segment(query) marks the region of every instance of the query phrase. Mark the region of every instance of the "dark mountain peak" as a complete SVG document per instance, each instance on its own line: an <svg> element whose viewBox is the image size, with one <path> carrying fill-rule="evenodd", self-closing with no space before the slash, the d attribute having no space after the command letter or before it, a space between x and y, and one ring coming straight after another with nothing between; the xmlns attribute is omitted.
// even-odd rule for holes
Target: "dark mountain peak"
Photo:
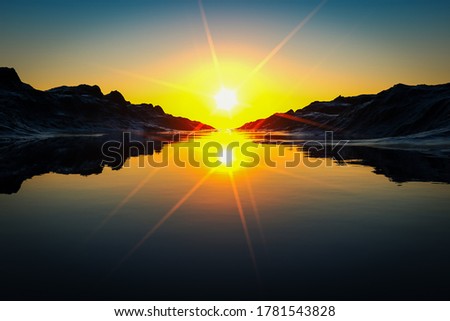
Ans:
<svg viewBox="0 0 450 321"><path fill-rule="evenodd" d="M24 84L17 73L14 68L2 67L0 67L0 88L2 88L12 90L23 89L27 88L27 89L31 88L31 86Z"/></svg>
<svg viewBox="0 0 450 321"><path fill-rule="evenodd" d="M122 106L126 106L126 105L130 104L130 102L125 100L124 96L118 91L116 90L112 91L109 94L105 95L105 98L112 102L113 102Z"/></svg>
<svg viewBox="0 0 450 321"><path fill-rule="evenodd" d="M412 86L407 85L402 83L397 83L399 84L395 84L392 88L404 89L412 87Z"/></svg>
<svg viewBox="0 0 450 321"><path fill-rule="evenodd" d="M345 110L348 104L349 104L346 100L338 101L335 100L330 102L316 101L305 107L297 110L296 113L301 113L318 112L326 114L338 114Z"/></svg>
<svg viewBox="0 0 450 321"><path fill-rule="evenodd" d="M436 85L414 85L416 86L401 84L401 83L395 85L392 87L377 94L375 98L376 102L380 104L393 105L400 107L409 104L413 103L417 103L424 100L429 100L439 96L443 98L448 98L450 94L450 84Z"/></svg>
<svg viewBox="0 0 450 321"><path fill-rule="evenodd" d="M331 102L343 105L341 104L348 104L352 105L357 104L363 104L373 99L376 96L373 94L362 94L364 95L352 96L347 97L345 96L341 96L341 95L337 97Z"/></svg>
<svg viewBox="0 0 450 321"><path fill-rule="evenodd" d="M102 98L103 94L99 86L95 85L91 86L92 85L83 84L76 86L64 86L53 88L47 91L49 92L57 94L70 95L86 95L98 98Z"/></svg>
<svg viewBox="0 0 450 321"><path fill-rule="evenodd" d="M157 105L155 106L154 107L154 111L158 114L164 114L164 111L161 106Z"/></svg>
<svg viewBox="0 0 450 321"><path fill-rule="evenodd" d="M450 90L450 83L449 83L434 85L421 84L417 85L408 85L400 83L399 83L390 88L379 93L380 94L390 92L416 92L421 94L426 91L429 92L446 91Z"/></svg>
<svg viewBox="0 0 450 321"><path fill-rule="evenodd" d="M82 95L83 94L84 94L92 96L99 98L103 97L103 94L99 86L97 85L92 85L81 84L76 87Z"/></svg>
<svg viewBox="0 0 450 321"><path fill-rule="evenodd" d="M22 83L19 76L18 75L14 68L2 67L0 67L0 79L1 83L7 83L18 84Z"/></svg>
<svg viewBox="0 0 450 321"><path fill-rule="evenodd" d="M292 115L296 114L295 113L293 109L289 109L285 114Z"/></svg>
<svg viewBox="0 0 450 321"><path fill-rule="evenodd" d="M400 83L393 86L392 87L382 91L378 94L378 96L382 95L403 94L414 88L414 86L410 86L405 84Z"/></svg>

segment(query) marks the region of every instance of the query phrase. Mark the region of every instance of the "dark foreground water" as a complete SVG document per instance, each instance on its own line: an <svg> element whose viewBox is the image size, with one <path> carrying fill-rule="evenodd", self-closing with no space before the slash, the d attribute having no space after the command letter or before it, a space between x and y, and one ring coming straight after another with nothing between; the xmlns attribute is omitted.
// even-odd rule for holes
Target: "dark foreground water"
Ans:
<svg viewBox="0 0 450 321"><path fill-rule="evenodd" d="M214 133L197 139L200 145L191 156L201 164L174 164L174 154L163 152L179 145L181 159L189 160L189 143L166 144L156 143L151 150L131 151L131 155L143 154L128 159L129 153L120 152L123 162L110 159L112 167L100 167L102 137L72 137L2 143L0 172L0 299L61 299L152 300L156 299L311 300L385 300L450 299L450 180L449 157L440 155L361 146L345 147L335 161L317 149L307 152L304 147L289 144L282 154L271 144L259 144L246 134ZM237 149L216 159L231 166L205 164L203 146L212 140L224 147L232 141L251 142L246 152ZM298 157L302 161L291 168L285 165ZM154 166L168 156L168 166ZM252 164L242 168L242 160Z"/></svg>

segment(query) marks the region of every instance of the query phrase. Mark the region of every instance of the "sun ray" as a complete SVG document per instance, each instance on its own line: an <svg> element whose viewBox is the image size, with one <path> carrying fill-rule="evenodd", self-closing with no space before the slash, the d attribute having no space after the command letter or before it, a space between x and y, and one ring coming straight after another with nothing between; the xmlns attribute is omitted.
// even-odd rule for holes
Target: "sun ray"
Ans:
<svg viewBox="0 0 450 321"><path fill-rule="evenodd" d="M138 79L155 83L155 84L170 88L189 93L196 95L206 97L211 99L212 95L184 86L166 81L135 73L119 69L107 67L105 67L107 70L115 72L126 76L133 77Z"/></svg>
<svg viewBox="0 0 450 321"><path fill-rule="evenodd" d="M275 113L274 116L291 120L297 122L305 124L326 130L331 130L336 132L337 128L324 124L305 118L284 113ZM256 121L255 121L253 125L250 129L251 130L257 130L262 126L263 126L266 120L267 119L260 119Z"/></svg>
<svg viewBox="0 0 450 321"><path fill-rule="evenodd" d="M250 256L256 275L257 280L260 285L259 270L257 264L256 258L251 240L249 233L248 228L243 209L239 194L237 188L233 173L230 169L229 174L232 191L234 196L240 219L242 226L248 249Z"/></svg>
<svg viewBox="0 0 450 321"><path fill-rule="evenodd" d="M265 58L253 69L241 83L238 87L239 89L243 86L273 58L289 41L296 33L304 27L307 23L321 8L328 0L324 0L319 3L320 4L304 18L285 38L273 48Z"/></svg>
<svg viewBox="0 0 450 321"><path fill-rule="evenodd" d="M283 100L281 105L285 105L289 101L290 101L294 93L297 92L299 87L303 85L314 73L318 69L338 50L344 43L343 39L338 43L336 44L325 53L317 63L310 67L306 73L303 73L301 78L296 82L285 96ZM347 33L344 37L349 37L355 32L356 28L355 26L351 31Z"/></svg>
<svg viewBox="0 0 450 321"><path fill-rule="evenodd" d="M152 171L137 185L121 200L112 211L108 213L108 214L98 226L94 229L90 235L87 240L91 239L101 228L103 228L106 223L114 216L129 202L131 198L139 192L145 185L160 169L161 168L157 168Z"/></svg>
<svg viewBox="0 0 450 321"><path fill-rule="evenodd" d="M194 132L195 134L195 132L200 130L206 125L204 124L200 122L199 122L195 128L191 130L193 131L191 132Z"/></svg>
<svg viewBox="0 0 450 321"><path fill-rule="evenodd" d="M336 128L331 126L325 125L327 124L322 124L318 122L305 118L283 113L276 113L275 115L279 117L291 120L309 125L316 127L321 128L325 130L336 130Z"/></svg>
<svg viewBox="0 0 450 321"><path fill-rule="evenodd" d="M265 120L264 118L257 120L254 125L252 129L251 127L251 129L256 131L257 130L264 124Z"/></svg>
<svg viewBox="0 0 450 321"><path fill-rule="evenodd" d="M157 224L152 227L133 247L120 261L112 271L111 274L116 270L128 259L144 244L146 240L152 236L176 211L199 189L215 170L215 168L213 168L194 185L175 205L159 220Z"/></svg>
<svg viewBox="0 0 450 321"><path fill-rule="evenodd" d="M204 28L211 54L214 65L219 82L220 82L221 85L223 82L222 76L219 63L217 56L215 47L211 34L205 11L203 5L202 0L199 0L198 2Z"/></svg>
<svg viewBox="0 0 450 321"><path fill-rule="evenodd" d="M246 171L244 171L244 176L245 174L247 188L250 199L250 200L254 214L258 229L261 240L264 244L266 243L265 238L264 231L262 227L260 216L253 190L250 180Z"/></svg>

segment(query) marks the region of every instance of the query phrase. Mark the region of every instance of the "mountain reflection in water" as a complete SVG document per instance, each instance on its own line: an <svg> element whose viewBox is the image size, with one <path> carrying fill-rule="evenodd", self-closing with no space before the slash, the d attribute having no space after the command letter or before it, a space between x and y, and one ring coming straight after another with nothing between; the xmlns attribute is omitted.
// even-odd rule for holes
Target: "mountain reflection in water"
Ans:
<svg viewBox="0 0 450 321"><path fill-rule="evenodd" d="M103 169L101 164L105 157L102 153L102 145L111 139L120 142L122 138L118 136L114 137L106 136L71 136L40 139L0 141L0 193L8 194L17 193L25 180L48 173L89 175L102 173ZM310 157L317 158L334 157L333 161L341 164L371 166L374 173L383 175L393 182L402 183L411 181L445 183L450 183L450 157L426 153L419 151L388 149L379 148L372 146L357 146L347 145L341 150L339 155L327 155L324 150L311 149L307 151L307 147L293 141L288 143L302 152L308 153ZM133 136L132 141L140 141L144 143L149 140L153 141L153 146L147 149L140 155L152 155L156 153L160 153L166 142L173 141L173 137L167 134L158 136L145 137ZM128 158L138 156L139 152L138 148L124 148L120 150L122 161L107 164L114 169L119 170ZM258 134L252 133L250 137Z"/></svg>
<svg viewBox="0 0 450 321"><path fill-rule="evenodd" d="M274 136L267 142L264 133L209 132L193 137L186 134L174 137L170 134L133 135L129 148L119 149L116 141L111 143L117 159L109 158L108 166L102 167L102 146L107 141L120 140L124 137L86 136L7 141L0 142L0 156L0 299L35 300L276 300L398 300L449 299L450 241L449 162L444 150L422 152L388 149L348 144L338 154L327 146L316 145ZM236 148L229 154L212 157L211 164L218 160L230 166L206 166L203 147L209 144L211 151L235 143L249 147L247 154ZM249 152L260 160L250 166L240 166ZM302 161L294 167L284 166L295 157ZM150 166L163 163L165 156L168 166ZM151 141L146 148L140 143Z"/></svg>

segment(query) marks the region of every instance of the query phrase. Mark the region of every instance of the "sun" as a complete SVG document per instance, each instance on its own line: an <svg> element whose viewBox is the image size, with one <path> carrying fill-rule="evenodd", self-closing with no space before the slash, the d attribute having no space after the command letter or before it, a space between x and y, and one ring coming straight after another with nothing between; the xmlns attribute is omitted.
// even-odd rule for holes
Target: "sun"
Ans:
<svg viewBox="0 0 450 321"><path fill-rule="evenodd" d="M222 88L214 97L216 101L216 105L218 109L227 111L231 111L237 104L238 103L237 101L236 92L232 90L226 88Z"/></svg>

